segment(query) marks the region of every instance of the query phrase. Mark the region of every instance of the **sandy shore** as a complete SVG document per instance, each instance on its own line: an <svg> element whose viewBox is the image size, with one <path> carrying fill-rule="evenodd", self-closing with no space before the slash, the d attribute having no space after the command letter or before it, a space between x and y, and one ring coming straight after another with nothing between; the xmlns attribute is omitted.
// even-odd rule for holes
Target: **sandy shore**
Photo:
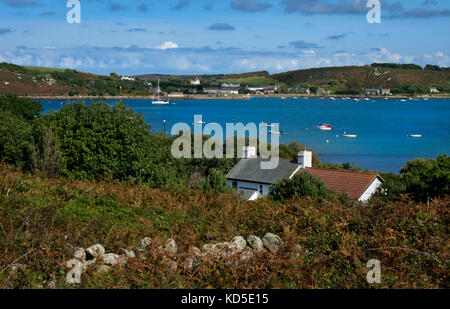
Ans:
<svg viewBox="0 0 450 309"><path fill-rule="evenodd" d="M251 98L291 98L295 97L300 98L344 98L348 97L353 98L366 98L368 96L356 95L329 95L323 96L295 94L274 94L270 95L252 95L249 97L243 95L237 96L232 96L220 97L204 95L187 95L183 97L161 97L162 99L177 100L200 100L204 99L215 100L247 100ZM88 96L54 96L40 95L38 96L35 95L31 96L23 96L31 99L54 100L91 100L100 98L110 100L134 99L147 100L153 100L153 96L106 96L102 97ZM407 99L411 96L403 95L396 95L387 97L383 96L369 96L371 98ZM449 99L450 96L445 96L442 95L438 96L427 96L413 97L416 98L443 99Z"/></svg>

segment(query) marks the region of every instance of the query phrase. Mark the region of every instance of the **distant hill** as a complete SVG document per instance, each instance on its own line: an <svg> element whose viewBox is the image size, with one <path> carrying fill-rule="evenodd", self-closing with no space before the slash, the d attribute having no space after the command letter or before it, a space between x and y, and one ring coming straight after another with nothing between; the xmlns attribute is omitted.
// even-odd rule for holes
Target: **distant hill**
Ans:
<svg viewBox="0 0 450 309"><path fill-rule="evenodd" d="M159 79L162 81L167 81L171 79L194 79L198 77L199 78L207 80L220 78L224 75L177 75L163 74L159 74L153 73L155 74L151 74L135 75L134 77L142 80L151 81L157 81L155 80Z"/></svg>
<svg viewBox="0 0 450 309"><path fill-rule="evenodd" d="M363 88L386 88L402 90L414 85L418 85L426 87L434 86L440 88L446 92L450 92L450 71L447 67L437 70L425 70L418 66L412 65L378 64L373 64L370 66L350 66L338 67L316 68L286 72L272 75L272 77L292 87L309 86L324 87L338 92L340 90L352 90L359 91Z"/></svg>
<svg viewBox="0 0 450 309"><path fill-rule="evenodd" d="M239 83L243 89L247 86L264 86L277 85L284 92L293 87L310 88L313 92L320 87L325 88L335 94L360 94L363 88L390 88L394 94L429 94L429 87L437 87L441 93L450 93L450 69L429 65L424 68L413 64L378 63L364 66L354 66L315 68L291 71L272 75L266 71L252 72L236 74L184 75L158 74L146 74L134 76L136 80L121 80L117 74L112 73L108 76L92 74L74 70L36 67L28 67L5 63L0 63L0 94L7 93L19 95L70 96L80 95L103 96L133 95L140 96L149 94L150 83L160 78L162 91L173 92L198 93L205 87L216 87L224 82ZM198 77L202 80L201 85L191 85L189 80Z"/></svg>
<svg viewBox="0 0 450 309"><path fill-rule="evenodd" d="M27 67L4 63L0 63L0 94L5 93L20 95L38 95L59 96L90 95L94 96L139 95L143 95L148 94L148 87L143 81L132 81L122 80L115 74L108 76L99 75L81 72L75 70L35 67Z"/></svg>

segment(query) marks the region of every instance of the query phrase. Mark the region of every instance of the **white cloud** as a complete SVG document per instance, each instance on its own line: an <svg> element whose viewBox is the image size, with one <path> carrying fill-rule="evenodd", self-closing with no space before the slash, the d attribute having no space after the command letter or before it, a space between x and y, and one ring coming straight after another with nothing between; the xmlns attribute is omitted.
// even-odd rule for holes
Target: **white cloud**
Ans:
<svg viewBox="0 0 450 309"><path fill-rule="evenodd" d="M170 41L166 42L156 48L163 50L170 49L174 49L179 47L178 44L177 44L173 42Z"/></svg>

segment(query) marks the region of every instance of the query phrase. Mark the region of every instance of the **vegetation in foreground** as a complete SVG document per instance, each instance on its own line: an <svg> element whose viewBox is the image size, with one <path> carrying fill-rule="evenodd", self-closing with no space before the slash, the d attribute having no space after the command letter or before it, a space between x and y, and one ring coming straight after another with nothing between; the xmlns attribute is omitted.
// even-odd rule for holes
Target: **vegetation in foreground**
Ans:
<svg viewBox="0 0 450 309"><path fill-rule="evenodd" d="M327 190L320 181L304 174L274 186L272 196L255 202L244 201L228 189L224 181L224 173L235 164L233 160L175 160L168 154L172 138L151 131L140 115L120 104L112 106L101 103L67 105L61 111L39 116L40 103L13 97L2 97L0 101L0 154L5 163L0 164L0 288L37 288L43 281L55 278L56 288L67 288L65 262L72 257L73 247L87 247L96 243L103 243L109 252L134 247L140 238L147 236L161 239L174 238L184 251L192 245L198 246L230 239L235 236L262 235L269 232L278 234L291 245L300 244L302 251L299 258L263 253L247 264L233 265L213 261L202 263L194 274L185 272L168 273L162 261L154 258L133 262L100 276L90 272L83 275L81 288L329 288L370 288L365 279L367 260L375 259L381 260L383 283L375 287L414 288L448 288L448 259L450 158L443 156L428 160L418 159L407 163L400 175L383 175L388 181L369 205L356 204ZM294 157L302 145L295 143L280 147L285 156ZM335 168L355 169L351 164ZM323 164L315 157L314 164Z"/></svg>
<svg viewBox="0 0 450 309"><path fill-rule="evenodd" d="M448 271L449 199L434 199L426 203L416 202L405 196L388 202L376 198L368 205L345 205L335 201L326 200L319 202L306 197L297 197L282 204L268 200L244 201L231 194L179 188L154 189L125 182L103 181L79 181L68 178L48 178L40 174L34 175L20 172L4 164L0 168L0 288L37 288L46 280L54 279L58 288L70 288L65 279L68 270L64 263L72 257L74 247L87 247L97 243L105 244L107 250L116 252L121 248L134 248L143 236L162 239L174 238L184 252L192 245L201 246L205 244L228 240L237 235L247 236L251 234L261 236L268 232L276 233L290 244L300 244L302 249L299 258L263 253L247 264L231 265L221 262L204 262L193 274L180 270L172 274L159 259L151 258L144 261L136 260L105 274L85 273L79 288L328 288L449 288ZM379 259L382 265L382 284L370 286L366 280L366 262L371 259ZM10 267L12 263L21 264L14 272Z"/></svg>

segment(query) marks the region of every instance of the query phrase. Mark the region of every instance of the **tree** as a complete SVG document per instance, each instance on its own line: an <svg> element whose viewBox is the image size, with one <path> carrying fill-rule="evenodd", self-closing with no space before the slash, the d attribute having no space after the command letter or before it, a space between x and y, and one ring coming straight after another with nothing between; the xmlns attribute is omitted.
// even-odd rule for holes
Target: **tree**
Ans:
<svg viewBox="0 0 450 309"><path fill-rule="evenodd" d="M418 199L423 200L427 200L428 198L443 197L450 194L450 158L445 155L441 155L434 159L416 159L408 162L400 171L401 177L406 186L406 192L414 195Z"/></svg>
<svg viewBox="0 0 450 309"><path fill-rule="evenodd" d="M432 65L428 64L425 66L425 70L435 71L439 71L442 69L437 65Z"/></svg>
<svg viewBox="0 0 450 309"><path fill-rule="evenodd" d="M108 177L121 180L132 180L152 186L164 186L172 179L177 179L177 163L170 154L171 139L158 134L152 134L149 126L145 123L141 114L136 114L123 103L117 103L112 106L101 102L93 102L87 105L80 102L65 105L61 110L50 114L41 116L36 126L36 135L41 136L43 132L51 130L55 135L69 174L77 178L91 178Z"/></svg>
<svg viewBox="0 0 450 309"><path fill-rule="evenodd" d="M27 98L20 98L16 96L10 95L0 96L0 110L9 111L19 117L21 117L26 120L30 120L34 118L39 115L42 110L42 102L33 101Z"/></svg>
<svg viewBox="0 0 450 309"><path fill-rule="evenodd" d="M30 123L26 121L20 116L18 116L10 111L0 110L0 160L5 160L10 163L20 166L25 166L28 164L32 146L31 142L32 138L32 128Z"/></svg>
<svg viewBox="0 0 450 309"><path fill-rule="evenodd" d="M302 171L294 176L292 179L283 179L279 181L270 187L270 194L274 200L283 202L292 198L296 196L306 196L310 197L314 199L320 199L328 197L330 194L329 190L321 180L313 176L306 171Z"/></svg>
<svg viewBox="0 0 450 309"><path fill-rule="evenodd" d="M227 185L227 182L225 176L221 170L214 168L212 170L211 168L209 175L203 180L202 185L204 191L208 191L211 190L217 192L230 192L231 188Z"/></svg>

